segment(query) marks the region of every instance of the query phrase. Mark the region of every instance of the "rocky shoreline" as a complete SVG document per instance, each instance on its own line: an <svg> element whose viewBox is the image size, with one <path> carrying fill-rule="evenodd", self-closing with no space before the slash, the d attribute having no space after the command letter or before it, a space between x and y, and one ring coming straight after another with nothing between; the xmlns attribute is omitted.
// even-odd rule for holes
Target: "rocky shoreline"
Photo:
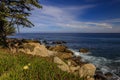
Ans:
<svg viewBox="0 0 120 80"><path fill-rule="evenodd" d="M74 56L74 53L67 48L67 46L65 46L66 42L62 41L55 41L50 44L55 44L51 46L45 45L49 43L46 41L41 42L36 40L17 39L9 39L6 41L10 44L7 45L9 45L9 49L14 53L18 52L22 52L22 53L34 55L42 57L48 57L52 59L52 62L56 63L58 67L59 68L63 71L65 71L69 73L75 74L76 75L81 77L79 78L84 78L84 80L120 80L120 79L117 79L113 77L113 74L108 72L109 73L104 73L99 69L96 68L95 65L92 64L87 62L83 62L81 57L80 56L78 57ZM84 48L83 48L79 50L80 52L85 53L89 52L89 50ZM44 45L43 44L44 42Z"/></svg>

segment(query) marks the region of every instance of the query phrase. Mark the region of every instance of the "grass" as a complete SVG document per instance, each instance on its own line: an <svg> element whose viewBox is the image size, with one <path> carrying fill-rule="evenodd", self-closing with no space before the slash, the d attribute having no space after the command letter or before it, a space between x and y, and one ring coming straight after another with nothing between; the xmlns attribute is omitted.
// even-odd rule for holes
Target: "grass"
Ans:
<svg viewBox="0 0 120 80"><path fill-rule="evenodd" d="M20 53L18 54L12 54L6 51L0 49L0 80L82 80L78 77L73 75L66 72L64 72L57 68L56 64L53 63L49 61L44 58L36 57L38 56L33 56L25 54Z"/></svg>

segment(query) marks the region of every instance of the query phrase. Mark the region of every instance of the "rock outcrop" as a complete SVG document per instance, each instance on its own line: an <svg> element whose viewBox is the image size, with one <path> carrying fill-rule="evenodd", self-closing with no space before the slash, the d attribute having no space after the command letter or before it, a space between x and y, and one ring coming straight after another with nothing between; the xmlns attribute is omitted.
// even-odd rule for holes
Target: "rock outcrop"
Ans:
<svg viewBox="0 0 120 80"><path fill-rule="evenodd" d="M60 52L65 53L71 53L72 56L73 54L74 53L70 50L64 45L57 45L53 46L46 46L47 49L53 51L59 52L60 54Z"/></svg>
<svg viewBox="0 0 120 80"><path fill-rule="evenodd" d="M108 72L104 74L105 76L108 80L112 79L113 75L112 73Z"/></svg>
<svg viewBox="0 0 120 80"><path fill-rule="evenodd" d="M43 57L48 57L55 54L54 53L54 52L47 50L47 48L43 45L38 44L40 43L34 43L30 42L32 43L25 43L21 46L23 47L19 49L19 52L22 52L27 54L36 55Z"/></svg>
<svg viewBox="0 0 120 80"><path fill-rule="evenodd" d="M66 46L62 45L55 45L57 46L52 46L48 48L49 50L54 51L61 52L65 52L67 48Z"/></svg>
<svg viewBox="0 0 120 80"><path fill-rule="evenodd" d="M71 61L67 61L65 64L65 61L64 61L58 57L54 57L54 63L56 63L58 67L59 68L64 71L75 74L75 75L79 75L81 77L79 78L84 78L86 80L94 80L93 77L95 73L96 67L92 64L88 63L90 64L85 64L82 66L76 65L78 66L73 65Z"/></svg>
<svg viewBox="0 0 120 80"><path fill-rule="evenodd" d="M85 48L81 48L79 51L79 52L84 53L88 53L89 51L89 50Z"/></svg>
<svg viewBox="0 0 120 80"><path fill-rule="evenodd" d="M53 41L52 44L66 44L66 42L64 41Z"/></svg>
<svg viewBox="0 0 120 80"><path fill-rule="evenodd" d="M70 73L74 73L73 74L77 71L79 70L80 66L74 66L70 64L72 63L66 62L66 63L61 59L58 57L54 57L54 63L56 63L58 67L59 68L64 71L66 71Z"/></svg>
<svg viewBox="0 0 120 80"><path fill-rule="evenodd" d="M102 71L98 70L96 70L94 78L96 79L94 80L118 80L116 79L115 78L111 72L108 72L104 74ZM117 77L116 76L116 78L117 78Z"/></svg>
<svg viewBox="0 0 120 80"><path fill-rule="evenodd" d="M60 53L60 52L55 55L56 56L63 60L66 59L72 58L73 54L72 56L72 53Z"/></svg>
<svg viewBox="0 0 120 80"><path fill-rule="evenodd" d="M81 61L81 57L75 57L73 56L73 52L69 50L66 46L62 45L50 46L46 47L45 45L42 45L38 42L40 41L28 40L17 40L17 39L12 41L8 40L11 42L10 47L10 48L15 51L14 52L18 51L16 52L22 52L28 54L35 55L43 57L51 58L53 62L57 64L57 67L61 69L63 71L67 71L65 72L76 74L74 75L78 75L81 77L79 78L84 78L86 80L94 80L93 77L95 73L96 68L93 64L87 63ZM89 50L87 49L82 48L81 50L80 48L80 52L85 53L89 52ZM110 74L106 74L106 77L111 77L111 75ZM56 44L61 44L61 42L56 42ZM51 56L53 57L50 57Z"/></svg>
<svg viewBox="0 0 120 80"><path fill-rule="evenodd" d="M69 72L69 66L63 61L59 58L58 57L54 57L54 63L56 63L58 67L59 68L63 71L65 71Z"/></svg>
<svg viewBox="0 0 120 80"><path fill-rule="evenodd" d="M94 76L96 68L93 64L89 63L88 64L84 64L81 68L80 66L79 73L80 77L83 78L90 78Z"/></svg>

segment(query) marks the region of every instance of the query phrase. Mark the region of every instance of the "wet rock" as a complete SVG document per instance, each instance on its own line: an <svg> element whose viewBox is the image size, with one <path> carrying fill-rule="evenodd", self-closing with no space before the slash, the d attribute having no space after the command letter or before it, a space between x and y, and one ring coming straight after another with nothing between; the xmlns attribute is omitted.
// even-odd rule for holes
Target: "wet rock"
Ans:
<svg viewBox="0 0 120 80"><path fill-rule="evenodd" d="M102 74L96 74L94 77L95 80L107 80L107 78Z"/></svg>
<svg viewBox="0 0 120 80"><path fill-rule="evenodd" d="M80 56L78 57L73 57L72 59L77 65L81 66L88 63L81 61L82 58Z"/></svg>
<svg viewBox="0 0 120 80"><path fill-rule="evenodd" d="M96 70L98 71L102 70L101 69L97 67Z"/></svg>
<svg viewBox="0 0 120 80"><path fill-rule="evenodd" d="M95 74L98 75L104 75L102 71L98 70L96 70Z"/></svg>
<svg viewBox="0 0 120 80"><path fill-rule="evenodd" d="M52 44L66 44L66 42L64 41L53 41Z"/></svg>
<svg viewBox="0 0 120 80"><path fill-rule="evenodd" d="M46 48L49 49L50 47L52 47L47 45Z"/></svg>
<svg viewBox="0 0 120 80"><path fill-rule="evenodd" d="M95 73L95 77L94 75L95 79L96 80L106 80L106 78L103 73L104 72L100 71L101 70L97 68L96 72Z"/></svg>
<svg viewBox="0 0 120 80"><path fill-rule="evenodd" d="M42 42L43 44L47 44L49 43L45 40L43 40Z"/></svg>
<svg viewBox="0 0 120 80"><path fill-rule="evenodd" d="M66 54L67 53L71 53L73 55L74 54L71 50L67 49L65 49Z"/></svg>
<svg viewBox="0 0 120 80"><path fill-rule="evenodd" d="M112 78L113 76L113 74L109 72L108 72L104 74L108 80Z"/></svg>
<svg viewBox="0 0 120 80"><path fill-rule="evenodd" d="M79 52L84 53L88 53L89 51L89 49L83 48L82 47L79 51Z"/></svg>

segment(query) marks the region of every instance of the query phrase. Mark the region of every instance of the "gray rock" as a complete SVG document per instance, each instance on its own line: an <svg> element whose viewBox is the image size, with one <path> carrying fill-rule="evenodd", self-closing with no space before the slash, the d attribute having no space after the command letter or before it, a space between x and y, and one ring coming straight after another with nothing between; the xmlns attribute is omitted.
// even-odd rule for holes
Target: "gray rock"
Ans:
<svg viewBox="0 0 120 80"><path fill-rule="evenodd" d="M108 80L112 79L113 75L112 73L108 72L104 74Z"/></svg>

